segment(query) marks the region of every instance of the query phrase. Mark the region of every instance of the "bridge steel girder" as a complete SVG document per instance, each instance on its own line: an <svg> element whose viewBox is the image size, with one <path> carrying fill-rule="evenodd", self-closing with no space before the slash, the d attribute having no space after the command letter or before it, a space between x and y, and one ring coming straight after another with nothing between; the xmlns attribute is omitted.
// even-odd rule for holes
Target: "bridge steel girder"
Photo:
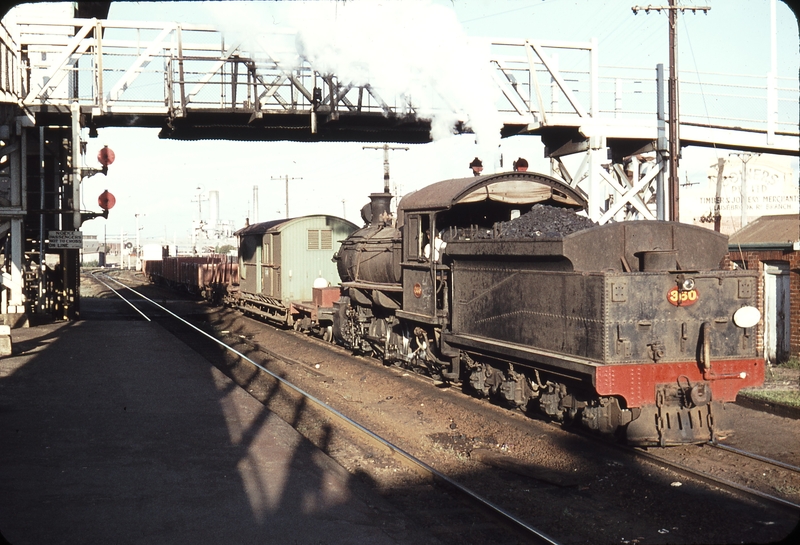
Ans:
<svg viewBox="0 0 800 545"><path fill-rule="evenodd" d="M562 178L573 187L581 189L587 196L588 205L587 216L602 225L610 221L621 221L635 219L656 219L656 188L651 184L656 180L657 172L663 172L664 168L656 153L654 168L640 164L639 155L656 151L656 142L640 139L608 138L598 135L586 138L578 129L552 128L540 131L545 147L545 153L551 160L551 175ZM572 155L583 156L574 173L569 171L561 158Z"/></svg>

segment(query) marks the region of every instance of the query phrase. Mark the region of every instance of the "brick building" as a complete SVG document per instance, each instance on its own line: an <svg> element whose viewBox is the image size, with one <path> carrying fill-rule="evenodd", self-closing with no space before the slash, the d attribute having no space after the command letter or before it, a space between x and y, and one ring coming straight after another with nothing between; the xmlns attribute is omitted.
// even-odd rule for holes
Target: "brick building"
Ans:
<svg viewBox="0 0 800 545"><path fill-rule="evenodd" d="M770 362L779 363L787 360L791 357L800 357L800 214L762 216L735 233L729 239L730 261L761 273L760 299L762 303L764 355Z"/></svg>

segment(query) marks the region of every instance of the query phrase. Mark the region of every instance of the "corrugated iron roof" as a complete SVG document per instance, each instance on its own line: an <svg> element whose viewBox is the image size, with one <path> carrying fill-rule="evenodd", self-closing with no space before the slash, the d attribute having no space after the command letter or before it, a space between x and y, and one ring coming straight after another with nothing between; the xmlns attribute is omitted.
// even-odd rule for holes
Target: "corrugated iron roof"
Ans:
<svg viewBox="0 0 800 545"><path fill-rule="evenodd" d="M274 220L252 224L235 231L234 235L238 237L246 235L254 235L263 234L272 229L284 223L292 221L294 218L282 219Z"/></svg>
<svg viewBox="0 0 800 545"><path fill-rule="evenodd" d="M733 247L737 246L780 245L790 246L800 240L800 214L778 215L762 216L729 237L729 246Z"/></svg>
<svg viewBox="0 0 800 545"><path fill-rule="evenodd" d="M234 232L234 235L238 237L253 235L262 235L270 231L281 231L291 224L309 218L318 218L316 217L330 218L352 225L354 229L358 227L348 220L334 216L318 214L309 215L286 219L286 218L257 223L242 228Z"/></svg>

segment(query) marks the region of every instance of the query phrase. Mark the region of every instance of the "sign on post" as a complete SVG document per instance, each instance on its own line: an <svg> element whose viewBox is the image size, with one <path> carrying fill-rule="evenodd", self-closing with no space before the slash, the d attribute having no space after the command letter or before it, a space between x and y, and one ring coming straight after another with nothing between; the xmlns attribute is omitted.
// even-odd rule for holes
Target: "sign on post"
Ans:
<svg viewBox="0 0 800 545"><path fill-rule="evenodd" d="M49 249L82 249L83 245L82 232L78 231L49 231Z"/></svg>

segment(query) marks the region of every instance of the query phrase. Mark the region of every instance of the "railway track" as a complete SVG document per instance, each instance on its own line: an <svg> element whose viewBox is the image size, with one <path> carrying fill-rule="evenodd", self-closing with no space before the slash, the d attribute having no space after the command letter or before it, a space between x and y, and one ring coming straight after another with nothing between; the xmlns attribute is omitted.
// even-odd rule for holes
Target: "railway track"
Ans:
<svg viewBox="0 0 800 545"><path fill-rule="evenodd" d="M534 422L519 413L498 408L469 398L458 392L444 390L435 393L430 397L435 400L444 397L444 406L461 405L460 410L474 414L485 425L496 423L493 433L498 437L498 444L473 449L469 428L457 415L451 427L459 426L450 433L436 433L442 440L442 447L456 450L463 448L458 443L466 438L467 445L462 450L451 454L458 457L454 464L445 464L437 457L431 458L427 447L420 450L420 439L404 431L390 430L388 437L394 437L393 444L408 445L402 452L410 451L415 459L436 461L427 465L445 468L444 472L470 484L493 504L520 520L543 520L545 540L549 534L569 542L599 543L634 542L649 536L643 528L652 527L660 534L669 533L669 542L693 543L699 541L725 543L738 541L743 519L753 518L756 524L774 525L755 529L760 533L749 541L763 540L762 533L769 530L773 536L766 541L775 541L777 527L786 528L786 520L797 520L800 516L792 501L785 502L775 501L767 494L751 493L741 486L730 486L724 479L716 479L700 470L691 471L676 464L645 458L649 453L635 459L598 446L597 441L586 441L553 425ZM400 377L399 388L409 389L409 378L401 370L368 364L353 357L346 351L333 349L327 344L290 331L279 331L249 319L233 319L236 313L227 311L220 314L228 317L221 321L219 316L202 325L208 317L196 315L191 319L200 323L208 342L219 346L219 337L238 348L238 352L283 376L291 375L312 392L316 399L324 398L335 410L372 428L375 421L369 419L385 407L391 406L393 401L369 403L368 397L339 399L343 377L332 370L343 364L359 377L363 373L355 367L366 370L360 380L368 380L371 394L377 375ZM549 460L541 458L535 450L520 455L521 444L515 445L514 440L497 432L500 428L504 434L515 426L526 434L541 435L547 450L554 447ZM444 481L403 464L406 471L413 472L415 478L422 474L420 494L425 494L426 483L463 498L457 491L450 492L450 486ZM370 441L368 461L380 465L398 453L383 444ZM705 508L691 507L692 502L708 495L710 490L714 498L712 513L704 512L697 522L689 522L685 511L698 512ZM476 520L475 513L443 507L441 501L432 503L442 519ZM727 537L698 537L695 528L713 526L714 517L725 519L719 526L726 528ZM594 527L600 532L615 523L621 529L615 534L592 533L582 528L581 533L592 537L582 539L571 534L571 526ZM441 424L427 420L431 405L436 402L425 398L425 417L420 414L417 429L431 430L441 429ZM430 510L430 502L427 507L420 507L420 498L411 491L409 501L401 508L407 513ZM237 381L259 399L258 389L253 386L252 375L240 370L241 375ZM552 460L563 460L555 463L580 468L580 476L570 475L571 469L554 471L546 469ZM463 474L460 467L473 467L485 463L483 477ZM440 533L454 533L457 527L454 522L441 522ZM433 388L424 380L413 380L422 391L430 392ZM309 358L300 346L315 346L320 351ZM677 505L679 510L671 510L676 516L664 515L662 505ZM522 542L544 542L535 537L521 537L518 530L513 533ZM266 406L274 396L274 391L267 388L262 394ZM417 394L407 394L403 401L413 414L413 404L408 400ZM397 421L409 418L403 413L395 412L390 416ZM569 455L558 449L559 443L569 443ZM671 488L669 483L682 480L682 488ZM665 450L680 458L681 448ZM473 530L493 533L477 524ZM632 485L625 482L631 474L636 474ZM503 516L492 518L507 527ZM572 461L574 451L586 450ZM695 527L687 537L681 535L691 527ZM291 421L293 412L289 411L284 420ZM355 473L361 470L341 463ZM654 498L659 498L655 504L647 506ZM674 479L676 473L686 479ZM507 456L504 443L509 443ZM272 331L264 337L264 329ZM654 541L665 538L656 535ZM302 422L299 427L310 427ZM736 515L743 506L749 506ZM421 517L430 513L419 512ZM248 363L250 369L258 367ZM427 437L434 435L426 430ZM503 489L513 483L507 491Z"/></svg>
<svg viewBox="0 0 800 545"><path fill-rule="evenodd" d="M720 444L708 443L697 447L695 459L689 457L689 462L679 462L674 459L675 449L659 452L652 452L641 449L628 449L634 454L662 468L736 494L743 494L753 499L762 501L793 514L800 514L800 504L796 499L800 494L800 468L775 460ZM740 474L726 478L716 470L698 469L698 459L702 457L703 448L722 450L726 455L757 462L758 467L748 464L746 475ZM761 474L765 476L767 470L782 471L782 476L771 475L771 481L780 480L786 483L785 489L792 493L770 490L770 486L758 482L757 478L751 477ZM724 466L728 468L738 466L737 462L728 461Z"/></svg>
<svg viewBox="0 0 800 545"><path fill-rule="evenodd" d="M706 445L730 452L732 452L744 457L760 461L765 463L771 465L785 469L795 474L800 474L800 467L777 460L739 449L720 443L710 442Z"/></svg>
<svg viewBox="0 0 800 545"><path fill-rule="evenodd" d="M364 442L380 450L425 480L445 489L450 494L469 503L483 515L491 518L519 538L520 542L545 545L559 545L557 541L532 525L466 487L407 452L401 447L382 437L336 410L314 396L291 383L240 351L210 334L148 297L107 274L94 274L93 278L105 286L126 303L135 309L144 319L151 320L149 316L134 304L132 300L124 296L120 291L127 290L171 317L254 367L274 381L283 389L313 405L330 419L347 428L348 432ZM122 289L115 289L111 284L115 284Z"/></svg>

